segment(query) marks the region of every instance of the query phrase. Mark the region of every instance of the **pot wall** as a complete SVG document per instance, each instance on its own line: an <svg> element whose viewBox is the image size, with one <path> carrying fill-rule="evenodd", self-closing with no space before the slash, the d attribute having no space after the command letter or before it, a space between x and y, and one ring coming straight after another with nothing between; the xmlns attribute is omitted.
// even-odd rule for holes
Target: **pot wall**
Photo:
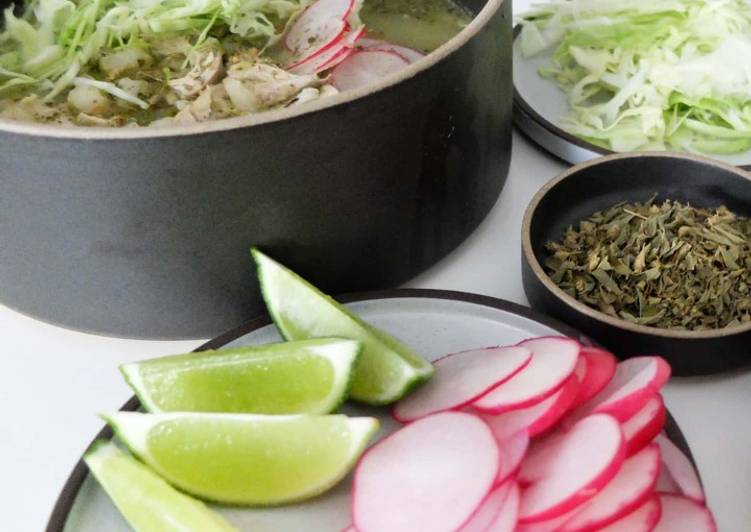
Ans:
<svg viewBox="0 0 751 532"><path fill-rule="evenodd" d="M35 317L74 328L121 336L177 338L210 336L251 318L263 308L248 250L254 244L331 293L395 286L429 267L464 240L491 209L504 184L510 158L511 118L511 2L505 3L481 32L447 58L412 78L358 100L278 122L195 135L144 139L65 139L0 132L0 302Z"/></svg>

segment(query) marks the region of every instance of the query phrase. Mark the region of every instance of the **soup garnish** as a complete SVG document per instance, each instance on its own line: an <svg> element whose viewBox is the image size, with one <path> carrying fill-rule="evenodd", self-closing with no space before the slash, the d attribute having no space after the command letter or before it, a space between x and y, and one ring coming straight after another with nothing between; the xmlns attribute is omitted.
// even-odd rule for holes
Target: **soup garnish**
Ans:
<svg viewBox="0 0 751 532"><path fill-rule="evenodd" d="M248 114L303 103L363 85L408 65L456 34L469 20L468 14L446 0L421 0L415 4L402 0L360 0L62 0L32 0L24 10L6 8L4 29L0 33L0 118L56 124L105 127L187 124ZM400 14L418 37L405 43L405 31L389 32L389 17ZM346 63L356 58L357 69Z"/></svg>

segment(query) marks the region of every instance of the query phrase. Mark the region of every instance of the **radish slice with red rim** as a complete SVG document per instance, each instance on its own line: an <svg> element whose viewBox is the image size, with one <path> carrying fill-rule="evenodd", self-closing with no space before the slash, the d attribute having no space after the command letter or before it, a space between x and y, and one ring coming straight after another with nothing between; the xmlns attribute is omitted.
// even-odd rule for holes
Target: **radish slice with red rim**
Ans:
<svg viewBox="0 0 751 532"><path fill-rule="evenodd" d="M610 415L596 414L583 419L558 439L553 447L554 454L546 456L545 463L541 470L541 476L525 489L521 495L519 523L530 523L553 519L570 511L590 499L616 475L624 459L625 447L619 423ZM527 462L534 457L528 455Z"/></svg>
<svg viewBox="0 0 751 532"><path fill-rule="evenodd" d="M599 530L599 532L651 532L659 520L661 513L661 507L658 497L653 496L634 511L615 522Z"/></svg>
<svg viewBox="0 0 751 532"><path fill-rule="evenodd" d="M652 532L716 532L717 528L712 514L706 506L694 500L681 496L665 494L659 494L661 509L660 518Z"/></svg>
<svg viewBox="0 0 751 532"><path fill-rule="evenodd" d="M630 418L622 423L622 428L626 442L628 457L638 452L647 445L661 432L665 422L666 416L666 411L662 397L658 394L647 402L645 406Z"/></svg>
<svg viewBox="0 0 751 532"><path fill-rule="evenodd" d="M370 532L413 532L417 530L428 530L432 532L455 531L468 522L493 487L499 469L499 453L497 445L487 425L477 416L460 412L445 412L423 418L408 425L377 443L364 454L355 470L353 486L353 524L359 530Z"/></svg>
<svg viewBox="0 0 751 532"><path fill-rule="evenodd" d="M354 0L317 0L305 9L292 24L287 31L284 41L286 47L294 56L303 58L326 47L341 34L346 25L346 21L354 7Z"/></svg>
<svg viewBox="0 0 751 532"><path fill-rule="evenodd" d="M616 521L635 510L650 498L660 470L660 452L657 444L651 444L635 455L625 460L615 477L568 520L558 528L558 532L593 532Z"/></svg>
<svg viewBox="0 0 751 532"><path fill-rule="evenodd" d="M354 53L334 68L332 72L333 83L340 90L350 90L371 84L406 67L409 63L400 56L391 52L362 50Z"/></svg>
<svg viewBox="0 0 751 532"><path fill-rule="evenodd" d="M625 421L641 409L653 397L659 392L661 387L666 383L670 375L670 366L660 357L651 356L630 358L617 364L614 376L605 387L595 396L572 413L572 422L592 413L606 413L615 417L620 421Z"/></svg>
<svg viewBox="0 0 751 532"><path fill-rule="evenodd" d="M498 442L500 454L500 466L496 483L501 484L517 473L523 461L529 447L530 439L526 431L521 431L508 438Z"/></svg>
<svg viewBox="0 0 751 532"><path fill-rule="evenodd" d="M435 373L429 381L397 403L393 410L393 417L401 422L409 422L433 413L461 408L514 376L529 363L532 355L528 348L518 347L496 347L455 353L443 357L434 362Z"/></svg>
<svg viewBox="0 0 751 532"><path fill-rule="evenodd" d="M542 401L559 390L573 373L577 363L580 347L579 343L572 339L563 337L543 337L520 342L520 346L530 349L533 353L531 362L514 377L472 403L476 409L489 414L499 414L510 410L529 407Z"/></svg>
<svg viewBox="0 0 751 532"><path fill-rule="evenodd" d="M519 506L519 489L515 482L512 482L508 496L507 496L503 506L493 522L486 530L486 532L513 532L517 525L517 521Z"/></svg>
<svg viewBox="0 0 751 532"><path fill-rule="evenodd" d="M373 50L394 52L410 63L414 62L426 56L417 50L408 47L402 46L376 39L365 38L358 41L358 46L366 50Z"/></svg>
<svg viewBox="0 0 751 532"><path fill-rule="evenodd" d="M349 55L353 53L356 41L365 33L365 27L360 27L350 31L333 45L328 48L322 53L316 54L287 67L290 72L301 75L306 74L315 74L334 67L346 59Z"/></svg>
<svg viewBox="0 0 751 532"><path fill-rule="evenodd" d="M677 485L683 495L694 500L701 502L705 502L705 495L700 481L693 465L681 450L663 434L659 434L654 441L659 445L662 455L662 461L670 477Z"/></svg>
<svg viewBox="0 0 751 532"><path fill-rule="evenodd" d="M510 480L493 489L486 497L479 508L473 515L469 521L459 529L459 532L484 532L489 531L491 526L494 522L504 505L508 496L515 485L514 481Z"/></svg>
<svg viewBox="0 0 751 532"><path fill-rule="evenodd" d="M577 365L577 374L581 372L579 394L573 406L577 406L584 403L593 397L603 389L610 381L615 373L617 361L614 355L607 351L597 348L585 346L581 348L579 362Z"/></svg>
<svg viewBox="0 0 751 532"><path fill-rule="evenodd" d="M527 432L529 436L533 437L543 432L555 424L566 414L577 395L579 386L578 379L572 375L564 386L552 395L538 404L525 408L510 411L497 415L483 414L482 417L491 428L497 440L504 440L523 430Z"/></svg>

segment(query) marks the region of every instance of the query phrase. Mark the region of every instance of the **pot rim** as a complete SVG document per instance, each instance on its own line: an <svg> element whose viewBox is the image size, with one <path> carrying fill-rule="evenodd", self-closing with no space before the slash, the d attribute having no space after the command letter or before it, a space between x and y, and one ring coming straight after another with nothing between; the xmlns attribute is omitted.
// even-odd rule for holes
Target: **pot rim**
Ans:
<svg viewBox="0 0 751 532"><path fill-rule="evenodd" d="M693 164L702 164L729 172L744 180L751 186L751 174L735 166L719 161L692 154L668 152L634 152L630 153L618 153L598 158L572 166L545 184L532 198L525 211L522 223L522 250L523 256L538 282L554 297L574 312L604 325L633 333L656 337L685 340L707 340L727 337L751 332L751 323L731 326L719 329L701 330L678 330L652 327L631 323L625 320L610 316L591 307L570 296L555 284L543 268L534 252L531 237L531 223L543 198L560 183L591 167L602 166L606 168L609 163L623 159L655 158L680 159Z"/></svg>
<svg viewBox="0 0 751 532"><path fill-rule="evenodd" d="M359 99L398 84L430 68L463 46L486 26L488 22L504 4L507 0L487 0L480 12L457 35L423 58L394 73L383 78L377 82L361 88L346 91L308 103L299 107L288 107L259 113L189 125L152 128L147 126L135 128L80 127L60 126L16 121L0 118L0 132L39 137L88 140L103 140L107 139L130 140L169 137L180 137L205 134L220 131L227 131L282 121L322 110Z"/></svg>

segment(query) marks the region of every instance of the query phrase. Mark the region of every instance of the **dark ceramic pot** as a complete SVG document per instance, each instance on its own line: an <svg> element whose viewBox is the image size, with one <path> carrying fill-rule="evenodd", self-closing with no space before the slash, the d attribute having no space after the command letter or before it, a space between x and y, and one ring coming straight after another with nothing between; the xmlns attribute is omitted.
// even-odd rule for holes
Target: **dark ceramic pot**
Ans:
<svg viewBox="0 0 751 532"><path fill-rule="evenodd" d="M0 125L0 302L29 315L77 329L133 337L172 338L207 337L254 317L262 307L248 248L254 244L328 291L339 292L395 286L429 267L462 242L489 212L504 184L511 155L511 2L507 0L467 0L465 5L478 15L459 35L422 60L368 88L343 93L306 106L182 128L116 130L54 127L3 121Z"/></svg>
<svg viewBox="0 0 751 532"><path fill-rule="evenodd" d="M718 372L751 364L751 323L708 331L690 331L663 329L634 324L605 314L582 303L567 294L550 279L542 266L546 257L545 243L559 239L566 229L594 213L623 201L644 201L656 194L656 201L672 199L703 207L727 206L731 211L747 217L751 216L751 175L729 165L690 155L655 153L613 155L572 167L548 183L534 196L525 213L522 229L522 270L524 290L533 308L571 325L622 357L638 355L661 355L670 362L674 375L686 376Z"/></svg>

